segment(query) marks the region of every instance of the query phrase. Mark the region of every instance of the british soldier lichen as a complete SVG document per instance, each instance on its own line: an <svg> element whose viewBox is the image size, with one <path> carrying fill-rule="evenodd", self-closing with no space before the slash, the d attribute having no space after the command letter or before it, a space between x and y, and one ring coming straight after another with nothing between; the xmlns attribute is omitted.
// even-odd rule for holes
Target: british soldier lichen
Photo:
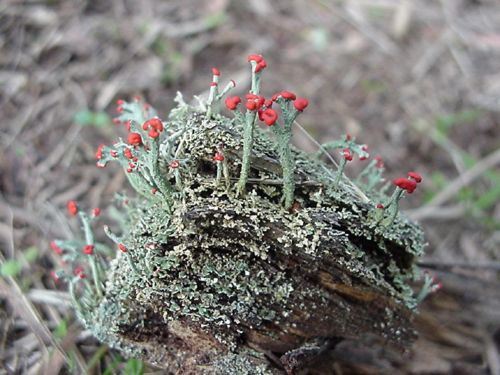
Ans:
<svg viewBox="0 0 500 375"><path fill-rule="evenodd" d="M119 100L116 124L125 126L126 136L110 146L100 145L96 153L97 167L104 167L111 161L118 161L139 197L120 199L125 204L123 224L113 231L106 225L105 232L115 245L115 250L95 241L92 227L101 210L86 215L74 201L67 204L70 215L80 217L85 235L82 239L51 242L52 249L77 268L72 273L58 272L54 276L68 280L79 319L99 338L131 355L137 354L135 346L119 332L124 324L148 324L147 317L152 315L165 322L190 321L199 323L233 351L237 349L237 337L245 327L257 327L267 322L283 325L293 309L307 304L313 294L320 305L327 302L322 292L293 284L286 269L287 259L303 253L311 260L305 273L336 266L349 270L351 275L412 309L433 286L426 280L426 291L415 295L407 282L416 276L415 259L422 255L424 243L421 229L398 212L398 202L404 191L410 193L422 177L412 171L407 179L395 181L397 187L391 199L384 193L383 161L379 158L369 162L354 184L343 172L356 153L361 161L369 157L367 146L357 144L351 136L323 145L322 152L341 150L340 164L336 171L321 160L322 153L311 155L292 147L292 129L298 116L308 105L308 101L288 91L278 92L268 99L261 95L261 76L266 63L261 55L250 55L252 86L244 100L237 96L224 97L236 85L232 80L219 93L220 71L213 67L209 98L195 107L186 104L179 93L176 99L177 105L166 119L162 119L151 106L137 98L130 102ZM379 332L397 341L395 324L388 318ZM218 114L222 100L233 117ZM277 259L277 268L271 268L270 257ZM257 126L258 119L267 125L264 129Z"/></svg>

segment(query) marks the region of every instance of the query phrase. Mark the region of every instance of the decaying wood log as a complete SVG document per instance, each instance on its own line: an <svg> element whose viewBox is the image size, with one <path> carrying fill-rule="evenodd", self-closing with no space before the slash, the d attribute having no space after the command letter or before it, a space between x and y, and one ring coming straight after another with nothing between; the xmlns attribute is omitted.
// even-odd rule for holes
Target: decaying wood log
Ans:
<svg viewBox="0 0 500 375"><path fill-rule="evenodd" d="M159 205L141 202L131 209L129 230L127 234L128 259L122 254L115 259L108 274L105 297L85 323L98 338L130 356L139 356L171 373L255 374L311 371L329 357L324 355L342 341L371 337L404 351L416 337L411 322L416 300L407 282L415 275L415 261L422 254L423 240L419 227L400 215L390 228L380 226L373 216L374 204L364 202L343 183L337 188L331 188L332 177L326 165L302 152L294 150L297 165L296 203L290 212L281 208L280 167L273 143L259 131L256 136L251 173L246 196L238 197L228 188L214 184L215 169L210 159L214 145L224 144L229 158L231 176L237 176L240 165L241 140L230 124L218 123L213 126L201 126L199 117L193 116L185 120L197 126L190 126L184 137L190 172L182 174L183 191L171 216L167 215Z"/></svg>

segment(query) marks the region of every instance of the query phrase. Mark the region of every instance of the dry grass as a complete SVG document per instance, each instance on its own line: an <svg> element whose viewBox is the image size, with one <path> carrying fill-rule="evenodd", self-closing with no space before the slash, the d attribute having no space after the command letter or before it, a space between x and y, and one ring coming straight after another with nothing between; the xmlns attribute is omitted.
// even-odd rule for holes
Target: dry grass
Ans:
<svg viewBox="0 0 500 375"><path fill-rule="evenodd" d="M110 140L114 131L109 120L115 98L141 94L164 114L172 106L175 90L182 90L187 97L207 90L210 66L219 66L224 76L238 80L241 94L248 70L243 58L250 52L263 52L269 64L263 90L268 95L284 85L310 99L312 105L300 122L318 139L324 142L347 131L369 144L374 153L384 154L390 177L416 168L426 176L424 189L406 203L411 215L423 223L430 243L426 264L439 270L445 289L426 303L416 323L422 335L412 351L404 356L367 347L367 364L349 364L349 345L338 352L338 365L332 372L435 372L499 373L500 321L498 263L500 259L500 162L499 149L500 129L500 6L496 0L456 0L424 1L398 0L293 1L249 0L244 2L179 0L165 1L49 1L27 2L0 1L0 223L1 263L15 259L21 271L0 278L0 367L7 373L57 373L60 369L101 373L119 358L81 330L70 312L67 294L47 277L51 268L58 266L58 260L49 252L48 241L55 237L70 238L74 229L65 219L63 208L67 199L77 199L89 207L106 207L114 192L123 188L124 176L118 169L96 170L92 159L97 143ZM315 147L307 138L297 133L296 143L307 150Z"/></svg>

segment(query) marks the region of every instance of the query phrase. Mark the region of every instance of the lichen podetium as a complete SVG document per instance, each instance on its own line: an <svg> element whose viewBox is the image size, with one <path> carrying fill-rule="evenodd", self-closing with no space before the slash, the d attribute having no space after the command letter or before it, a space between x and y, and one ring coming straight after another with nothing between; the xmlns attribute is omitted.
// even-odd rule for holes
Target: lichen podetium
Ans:
<svg viewBox="0 0 500 375"><path fill-rule="evenodd" d="M129 102L119 100L116 124L124 126L128 136L109 146L100 145L95 157L100 168L115 160L121 165L137 195L133 197L118 196L116 204L122 213L118 224L105 226L105 233L115 245L116 251L96 241L92 232L99 214L86 215L75 202L68 203L68 211L82 220L86 238L52 242L51 247L69 264L80 267L76 272L58 271L54 276L69 283L78 317L99 339L129 356L139 356L175 372L192 365L203 373L203 364L199 353L204 352L221 373L253 368L267 374L266 366L260 367L262 354L245 345L244 341L266 336L265 343L276 342L288 334L287 346L313 336L356 336L357 321L371 321L369 310L357 311L355 300L361 298L374 309L385 302L384 319L371 324L369 331L395 343L411 339L412 334L405 324L405 311L413 310L426 293L435 289L427 277L424 292L414 293L408 282L419 275L414 262L423 254L424 241L421 229L398 211L398 202L405 192L412 192L421 176L412 171L407 178L395 180L396 188L392 199L385 194L382 159L366 162L367 166L354 182L345 176L344 169L356 154L361 162L369 158L367 145L360 145L349 135L320 147L323 153L308 154L292 146L292 130L297 118L308 106L308 101L289 91L278 92L268 99L260 94L261 75L267 64L261 55L250 55L252 87L243 100L237 96L224 97L236 84L231 80L219 94L220 70L213 68L210 98L196 106L187 105L179 93L176 98L176 106L165 120L160 119L154 109L139 98ZM329 150L341 150L340 167L336 170L320 159ZM231 113L231 118L219 113L221 101Z"/></svg>

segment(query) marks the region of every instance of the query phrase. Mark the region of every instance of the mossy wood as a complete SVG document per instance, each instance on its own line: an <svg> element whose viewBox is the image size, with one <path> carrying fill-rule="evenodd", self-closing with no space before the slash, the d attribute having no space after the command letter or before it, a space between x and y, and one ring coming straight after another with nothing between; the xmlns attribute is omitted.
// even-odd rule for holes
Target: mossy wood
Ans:
<svg viewBox="0 0 500 375"><path fill-rule="evenodd" d="M269 135L257 128L251 158L251 166L245 196L237 196L234 186L240 171L243 146L241 124L217 114L211 118L181 105L168 125L181 134L173 144L182 166L175 178L168 167L171 157L168 152L160 153L159 169L171 186L183 186L173 196L173 206L166 210L161 198L149 196L130 201L122 241L129 250L112 261L105 285L104 298L97 300L93 309L79 309L78 316L99 339L122 351L125 355L139 357L172 373L255 374L293 372L314 367L314 358L344 338L355 338L371 335L404 349L415 337L411 322L416 300L408 283L415 275L415 259L422 254L423 240L421 229L400 214L390 227L381 226L376 218L374 205L381 197L378 192L365 192L370 202L360 198L349 180L343 179L338 186L332 186L336 172L318 158L292 148L295 161L295 202L292 209L283 209L279 151ZM211 158L222 144L231 184L216 180L217 164Z"/></svg>

